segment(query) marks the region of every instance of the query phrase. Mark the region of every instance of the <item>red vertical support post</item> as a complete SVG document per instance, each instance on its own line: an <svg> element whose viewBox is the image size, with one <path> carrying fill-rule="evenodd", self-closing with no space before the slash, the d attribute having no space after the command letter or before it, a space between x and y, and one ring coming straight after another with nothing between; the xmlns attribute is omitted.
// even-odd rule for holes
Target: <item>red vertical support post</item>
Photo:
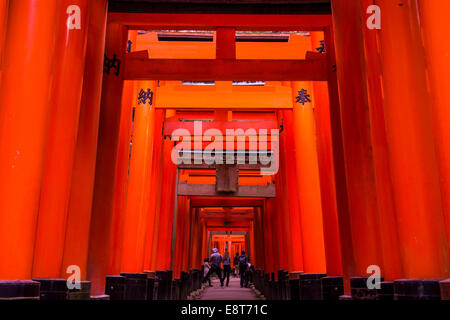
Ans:
<svg viewBox="0 0 450 320"><path fill-rule="evenodd" d="M365 65L369 107L370 123L370 127L372 139L374 169L379 209L379 222L382 233L380 241L383 259L384 269L382 270L385 280L392 280L402 278L402 264L401 264L397 224L395 212L395 207L392 182L391 169L389 163L388 140L387 142L383 104L383 94L379 45L377 34L377 30L372 30L363 25L365 56ZM361 3L361 17L367 16L367 8L373 4L374 0L363 0Z"/></svg>
<svg viewBox="0 0 450 320"><path fill-rule="evenodd" d="M113 207L112 212L113 220L112 231L115 236L112 240L113 246L117 249L113 257L110 268L111 275L120 272L122 260L122 255L124 226L127 197L129 168L130 162L130 148L132 124L132 117L133 109L137 102L136 81L124 81L122 100L122 115L120 121L117 162L116 167L116 171L114 185ZM128 32L128 42L127 51L135 51L136 47L137 31L133 30Z"/></svg>
<svg viewBox="0 0 450 320"><path fill-rule="evenodd" d="M335 167L333 161L333 138L331 130L330 105L327 82L313 82L313 93L315 104L315 118L317 137L317 148L321 198L323 222L326 263L327 274L331 276L343 275L341 247L338 216ZM323 48L325 49L324 32L312 32L311 35L312 46L313 50L321 51L323 41Z"/></svg>
<svg viewBox="0 0 450 320"><path fill-rule="evenodd" d="M304 271L308 273L325 273L326 269L324 236L321 201L319 170L318 163L314 111L313 109L314 105L312 85L308 82L296 82L292 82L292 90L294 103L293 118L295 154L298 192L302 235L303 259Z"/></svg>
<svg viewBox="0 0 450 320"><path fill-rule="evenodd" d="M288 254L292 257L290 272L304 271L303 258L302 237L299 201L298 197L297 172L295 161L294 129L293 120L293 111L283 111L283 124L284 132L279 136L283 141L283 145L280 149L280 169L285 170L286 182L285 186L288 192L286 192L288 199L287 208L289 212L289 225L291 237L290 242L291 247Z"/></svg>
<svg viewBox="0 0 450 320"><path fill-rule="evenodd" d="M154 139L153 144L151 176L146 178L149 183L146 187L146 193L148 197L148 204L144 210L148 213L146 233L144 263L144 269L147 270L156 271L152 267L152 263L156 261L152 258L153 250L153 243L155 235L158 231L159 217L159 212L157 209L158 198L160 197L161 179L161 173L160 166L162 159L162 154L161 152L163 139L161 135L164 116L164 110L156 110L155 116Z"/></svg>
<svg viewBox="0 0 450 320"><path fill-rule="evenodd" d="M172 229L175 191L176 175L176 166L171 159L171 155L173 147L173 143L170 139L166 139L163 144L163 165L162 170L163 176L162 193L161 191L160 218L158 232L158 246L157 250L158 254L158 261L156 261L156 270L166 270L170 268L171 250Z"/></svg>
<svg viewBox="0 0 450 320"><path fill-rule="evenodd" d="M337 65L337 76L339 85L342 131L349 203L349 214L353 247L354 259L356 267L352 275L359 276L367 275L367 268L371 265L378 265L383 269L383 263L381 254L378 215L378 208L375 179L368 103L364 64L364 46L359 1L350 1L336 0L332 2L335 34ZM342 231L340 236L346 236Z"/></svg>
<svg viewBox="0 0 450 320"><path fill-rule="evenodd" d="M107 11L107 0L88 1L89 18L87 47L79 121L77 142L75 151L67 218L67 225L65 237L65 243L61 276L67 276L66 272L67 266L76 265L80 267L82 280L86 280L88 251L90 231L91 212L94 186L98 131L102 83Z"/></svg>
<svg viewBox="0 0 450 320"><path fill-rule="evenodd" d="M113 246L113 240L116 235L113 231L113 216L112 212L114 200L114 186L116 171L119 132L122 113L121 108L125 54L127 46L128 29L122 25L111 24L107 25L105 55L105 71L103 83L98 142L96 170L89 249L88 268L88 277L92 284L92 292L96 294L104 292L104 279L110 268L116 250Z"/></svg>
<svg viewBox="0 0 450 320"><path fill-rule="evenodd" d="M43 176L40 195L38 224L37 225L33 269L33 278L58 278L62 267L63 253L72 174L78 129L79 115L83 84L88 28L88 0L61 0L58 4L58 22L55 28L58 32L55 57L55 75L52 88L52 108L46 145L46 151Z"/></svg>
<svg viewBox="0 0 450 320"><path fill-rule="evenodd" d="M0 90L0 246L0 279L31 279L34 245L38 214L41 183L45 156L45 146L51 111L51 90L49 90L53 80L53 70L56 33L54 27L57 22L57 6L59 1L40 1L16 0L10 2L5 47L3 55L3 78Z"/></svg>
<svg viewBox="0 0 450 320"><path fill-rule="evenodd" d="M443 0L431 1L419 0L422 36L425 45L426 65L430 88L432 112L437 153L437 157L440 173L440 180L443 203L443 210L446 223L447 247L448 256L450 256L450 128L448 125L450 122L450 90L448 90L450 83L450 44L447 40L450 27L448 16L448 12L450 12L450 2Z"/></svg>
<svg viewBox="0 0 450 320"><path fill-rule="evenodd" d="M121 272L142 272L144 264L144 252L145 232L147 225L148 211L146 211L146 193L151 191L146 189L147 179L152 168L152 156L155 120L155 109L153 104L157 83L156 81L139 81L136 87L137 97L134 120L130 165L126 206L125 214L121 212L124 217L123 221L124 227Z"/></svg>
<svg viewBox="0 0 450 320"><path fill-rule="evenodd" d="M401 1L402 6L395 2L383 0L374 2L381 8L382 20L380 35L380 51L382 64L385 120L398 226L403 271L405 278L440 278L449 276L449 272L439 175L434 138L432 112L426 77L426 68L424 51L420 32L416 2L412 1Z"/></svg>

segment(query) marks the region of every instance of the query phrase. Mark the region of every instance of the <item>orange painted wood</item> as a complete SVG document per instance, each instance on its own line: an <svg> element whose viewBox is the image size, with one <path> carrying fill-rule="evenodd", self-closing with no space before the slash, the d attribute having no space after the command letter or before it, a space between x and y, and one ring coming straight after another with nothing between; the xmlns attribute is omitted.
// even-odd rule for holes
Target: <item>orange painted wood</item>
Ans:
<svg viewBox="0 0 450 320"><path fill-rule="evenodd" d="M388 143L386 135L385 120L383 106L383 94L381 68L382 61L380 60L377 31L363 28L364 32L365 58L365 67L367 86L369 107L370 125L373 149L373 160L379 210L378 215L381 233L380 241L384 267L383 274L384 278L389 281L402 278L402 266L400 256L400 246L397 229L398 228L395 216L395 207L392 183L392 174L389 162ZM364 0L361 6L362 16L366 16L366 10L368 6L373 4L374 0Z"/></svg>
<svg viewBox="0 0 450 320"><path fill-rule="evenodd" d="M285 139L284 147L279 150L283 153L284 160L282 163L280 158L280 166L285 167L288 174L286 176L286 186L288 193L289 224L291 231L291 241L292 269L289 271L303 271L304 267L302 241L302 234L300 214L301 214L300 210L298 194L297 168L295 158L295 150L294 136L297 129L294 127L292 111L283 111L283 123Z"/></svg>
<svg viewBox="0 0 450 320"><path fill-rule="evenodd" d="M144 104L140 104L134 101L135 111L130 162L126 208L124 222L124 231L121 272L142 272L144 263L144 252L145 232L147 225L148 211L146 211L146 192L152 192L146 189L147 180L152 168L152 156L155 121L155 109L149 100ZM136 92L151 90L154 94L157 86L155 81L137 82L136 88Z"/></svg>
<svg viewBox="0 0 450 320"><path fill-rule="evenodd" d="M339 86L343 141L346 170L349 206L349 214L355 266L353 275L365 276L367 268L371 265L377 265L383 268L380 244L380 233L378 217L379 210L377 199L373 159L367 92L364 75L364 52L362 31L364 27L361 23L360 12L360 2L336 0L332 3L333 7L333 18L335 30L336 55L337 59L337 75ZM340 236L348 236L342 232Z"/></svg>
<svg viewBox="0 0 450 320"><path fill-rule="evenodd" d="M320 182L320 189L322 209L326 266L327 274L331 276L338 276L343 274L342 267L342 261L338 214L336 194L336 180L333 156L333 137L331 132L330 105L328 90L328 84L324 82L313 82L313 95L315 104L315 108L314 112L317 138L317 149L318 163ZM320 32L311 32L312 50L321 46L320 41L325 41L324 33Z"/></svg>
<svg viewBox="0 0 450 320"><path fill-rule="evenodd" d="M160 207L159 218L158 245L156 266L156 270L165 270L170 269L171 261L171 250L172 230L172 226L174 214L174 206L176 171L176 166L169 159L173 147L173 143L165 139L163 148L164 160L162 169L163 171L163 177L162 190L160 200L161 202Z"/></svg>
<svg viewBox="0 0 450 320"><path fill-rule="evenodd" d="M259 81L262 79L274 81L302 80L319 81L327 80L326 63L324 60L241 60L185 59L149 59L145 57L138 57L128 56L125 71L125 80L175 80L210 81L218 80L227 81Z"/></svg>
<svg viewBox="0 0 450 320"><path fill-rule="evenodd" d="M67 211L69 203L71 182L78 129L80 107L83 85L88 29L88 0L63 0L58 2L58 23L54 26L57 31L56 51L52 92L51 115L48 127L50 134L47 135L44 169L40 195L38 224L37 224L32 278L58 278L60 274L63 256L67 216ZM72 5L77 5L80 9L81 29L70 30L67 23L68 19L67 8Z"/></svg>
<svg viewBox="0 0 450 320"><path fill-rule="evenodd" d="M5 40L7 27L7 21L9 4L9 0L0 0L0 85L1 83L3 67L3 57Z"/></svg>
<svg viewBox="0 0 450 320"><path fill-rule="evenodd" d="M403 271L406 278L445 278L449 273L447 251L445 245L446 241L439 176L433 128L432 113L425 72L426 66L418 21L416 3L405 3L401 6L389 1L376 1L383 13L383 27L380 31L380 50L382 62L385 119L396 208ZM404 55L399 55L398 52L408 52Z"/></svg>
<svg viewBox="0 0 450 320"><path fill-rule="evenodd" d="M316 134L314 114L314 104L312 83L308 82L292 82L292 89L293 100L295 102L293 113L293 128L295 128L294 137L296 170L297 176L298 196L300 207L300 221L302 233L303 259L303 272L314 273L322 273L326 272L324 236L321 199L319 170L317 152ZM296 101L302 90L309 93L311 102L301 103Z"/></svg>
<svg viewBox="0 0 450 320"><path fill-rule="evenodd" d="M18 0L10 2L5 47L4 45L2 80L0 91L0 235L0 279L9 280L21 279L25 280L31 278L35 237L42 175L45 156L45 146L51 112L51 92L50 88L53 78L53 67L56 36L55 27L57 20L57 1L36 1Z"/></svg>
<svg viewBox="0 0 450 320"><path fill-rule="evenodd" d="M231 14L173 14L109 13L109 23L116 23L126 25L131 29L142 30L165 30L169 27L170 30L213 30L217 27L234 27L238 30L247 30L251 31L258 30L277 31L284 30L289 31L293 30L304 31L308 31L321 30L331 24L331 20L329 15L303 15L299 17L298 15L283 15L271 14L267 15Z"/></svg>
<svg viewBox="0 0 450 320"><path fill-rule="evenodd" d="M233 86L231 82L222 85L206 86L191 86L187 85L167 86L161 87L155 100L155 108L183 110L181 109L198 109L196 110L207 109L213 110L222 109L232 110L269 109L292 109L292 103L291 93L289 89L281 86Z"/></svg>
<svg viewBox="0 0 450 320"><path fill-rule="evenodd" d="M450 3L444 0L432 1L419 0L419 9L421 21L421 28L425 51L426 59L426 66L431 92L431 104L438 162L440 173L440 181L443 205L443 210L446 223L447 246L448 256L450 256L450 129L448 125L450 118L450 113L448 108L450 105L450 93L448 89L450 76L450 58L448 54L450 51L449 41L442 40L448 37L450 27L447 14L450 10Z"/></svg>
<svg viewBox="0 0 450 320"><path fill-rule="evenodd" d="M156 118L155 122L152 158L152 166L151 175L146 178L150 184L146 185L148 200L146 200L147 205L145 209L148 215L147 222L145 246L144 265L144 270L156 271L152 269L152 265L155 261L152 260L154 238L158 231L159 215L156 210L158 201L157 200L160 195L161 181L162 173L160 169L160 165L162 158L161 148L163 139L161 134L164 116L164 110L156 110L155 114Z"/></svg>
<svg viewBox="0 0 450 320"><path fill-rule="evenodd" d="M107 10L107 0L100 1L89 1L89 28L81 105L80 110L78 134L73 167L69 205L67 215L67 227L65 237L65 243L61 277L66 277L67 266L76 265L80 267L82 280L86 280L88 252L90 229L91 213L94 185L99 121L103 67Z"/></svg>
<svg viewBox="0 0 450 320"><path fill-rule="evenodd" d="M342 127L340 102L336 63L336 55L334 33L334 28L331 26L324 30L325 45L327 50L328 70L328 86L330 127L331 131L332 145L332 158L334 170L336 200L338 215L338 220L341 251L344 280L344 288L346 293L350 294L350 286L349 275L355 274L355 263L353 251L349 213L348 191L345 164Z"/></svg>
<svg viewBox="0 0 450 320"><path fill-rule="evenodd" d="M112 228L114 236L112 240L113 246L118 249L114 253L110 267L111 274L119 274L121 269L124 235L124 226L127 196L129 167L130 161L130 148L132 125L132 116L133 108L137 102L138 94L135 87L136 83L133 81L124 81L121 108L122 115L120 121L120 127L119 131L116 170L114 185L113 205L112 210L113 224ZM128 31L128 41L131 41L130 51L135 51L136 44L137 31Z"/></svg>
<svg viewBox="0 0 450 320"><path fill-rule="evenodd" d="M123 84L123 64L118 76L113 68L109 75L105 74L103 79L102 98L101 106L96 169L90 236L88 266L88 277L92 284L92 293L97 294L103 293L105 277L113 264L114 254L117 249L113 247L116 234L114 226L116 219L113 215L114 191L114 186L118 153L120 123L122 114L121 107ZM124 26L108 24L107 28L105 54L110 60L115 53L117 58L123 61L128 39L128 31Z"/></svg>
<svg viewBox="0 0 450 320"><path fill-rule="evenodd" d="M226 28L220 27L216 29L216 59L232 59L232 60L236 59L236 30L233 28Z"/></svg>

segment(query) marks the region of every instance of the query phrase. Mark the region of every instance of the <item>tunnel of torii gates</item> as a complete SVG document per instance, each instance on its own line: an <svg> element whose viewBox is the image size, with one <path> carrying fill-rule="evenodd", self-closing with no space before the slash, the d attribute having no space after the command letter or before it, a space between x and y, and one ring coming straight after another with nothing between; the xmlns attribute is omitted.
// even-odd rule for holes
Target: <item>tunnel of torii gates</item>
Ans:
<svg viewBox="0 0 450 320"><path fill-rule="evenodd" d="M106 275L172 269L174 278L191 268L199 268L214 246L232 253L246 249L253 265L267 274L282 269L290 272L319 273L344 277L348 293L350 277L368 276L367 267L377 265L385 279L449 279L450 217L450 99L449 22L450 0L392 1L332 0L332 14L230 14L108 13L107 0L0 1L0 276L0 280L28 280L36 278L68 278L68 266L80 266L82 280L92 281L92 294L103 294ZM225 164L190 161L198 152L215 150L217 156L221 147L232 155L239 151L246 159ZM379 4L382 14L382 29L366 28L367 6ZM270 152L273 169L249 161L264 144ZM221 140L216 131L236 130L232 141ZM191 142L194 152L174 151L175 144L185 146ZM70 5L77 5L80 11L67 11ZM262 139L264 129L273 133Z"/></svg>

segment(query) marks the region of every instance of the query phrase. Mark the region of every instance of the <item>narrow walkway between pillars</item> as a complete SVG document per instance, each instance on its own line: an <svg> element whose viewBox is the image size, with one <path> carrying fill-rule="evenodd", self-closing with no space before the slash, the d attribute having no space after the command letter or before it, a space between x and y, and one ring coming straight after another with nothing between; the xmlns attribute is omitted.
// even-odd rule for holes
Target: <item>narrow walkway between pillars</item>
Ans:
<svg viewBox="0 0 450 320"><path fill-rule="evenodd" d="M230 278L229 287L220 287L220 281L217 279L212 281L213 287L206 287L205 291L200 300L259 300L254 293L250 288L240 288L240 278Z"/></svg>

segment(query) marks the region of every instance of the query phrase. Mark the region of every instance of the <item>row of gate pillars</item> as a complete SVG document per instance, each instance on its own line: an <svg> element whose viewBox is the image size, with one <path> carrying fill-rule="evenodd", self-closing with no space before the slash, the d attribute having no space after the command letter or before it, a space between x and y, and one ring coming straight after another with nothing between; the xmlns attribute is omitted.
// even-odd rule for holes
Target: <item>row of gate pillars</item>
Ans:
<svg viewBox="0 0 450 320"><path fill-rule="evenodd" d="M253 276L255 289L268 300L279 300L308 301L319 300L326 301L349 300L383 300L387 301L400 300L446 300L450 299L450 281L445 281L425 279L401 279L394 281L384 281L383 277L380 278L380 284L379 288L369 289L367 283L369 277L354 277L350 278L351 295L344 295L344 278L341 276L329 276L323 273L290 273L285 270L278 270L276 279L274 272L265 274L263 270L257 269Z"/></svg>

